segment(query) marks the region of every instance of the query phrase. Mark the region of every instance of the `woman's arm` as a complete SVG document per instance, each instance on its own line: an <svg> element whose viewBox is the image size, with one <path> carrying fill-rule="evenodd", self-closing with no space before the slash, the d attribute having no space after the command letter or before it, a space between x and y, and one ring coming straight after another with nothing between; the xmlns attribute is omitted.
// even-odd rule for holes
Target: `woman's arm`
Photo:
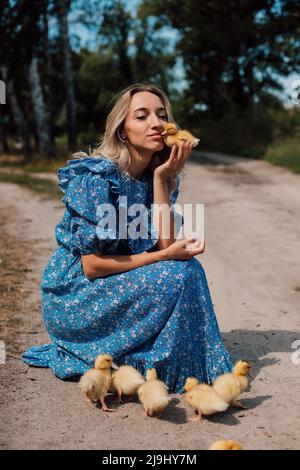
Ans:
<svg viewBox="0 0 300 470"><path fill-rule="evenodd" d="M169 193L167 188L167 184L165 180L159 176L154 175L153 186L154 192L153 199L154 197L153 216L153 223L159 235L159 240L157 244L157 249L162 250L166 248L175 242L174 227L174 217L170 207L170 202Z"/></svg>
<svg viewBox="0 0 300 470"><path fill-rule="evenodd" d="M167 177L176 175L184 167L192 148L192 143L188 141L184 142L180 141L179 149L176 144L173 146L168 160L154 169L154 211L153 222L159 234L158 250L166 249L175 242L174 225L174 216L170 207L170 199L167 187ZM160 206L162 205L161 210L160 212Z"/></svg>
<svg viewBox="0 0 300 470"><path fill-rule="evenodd" d="M87 255L81 255L82 266L86 277L90 280L99 277L103 277L114 274L125 272L142 266L151 264L155 262L168 259L164 249L159 251L155 251L150 253L146 252L134 255L106 255L98 253Z"/></svg>

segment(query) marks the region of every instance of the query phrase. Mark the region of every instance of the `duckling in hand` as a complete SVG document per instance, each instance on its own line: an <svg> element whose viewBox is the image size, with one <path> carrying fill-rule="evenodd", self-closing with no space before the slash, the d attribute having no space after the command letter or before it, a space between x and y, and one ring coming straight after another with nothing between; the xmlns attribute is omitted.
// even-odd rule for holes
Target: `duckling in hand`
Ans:
<svg viewBox="0 0 300 470"><path fill-rule="evenodd" d="M84 373L80 379L79 384L81 390L85 396L85 400L87 404L91 404L92 402L96 402L100 399L102 406L102 411L117 411L107 408L105 401L105 397L111 384L111 368L119 369L113 362L113 357L107 354L97 355L95 362L94 368L89 370Z"/></svg>
<svg viewBox="0 0 300 470"><path fill-rule="evenodd" d="M197 416L190 418L191 421L198 421L202 419L202 415L209 415L213 414L227 410L229 405L214 391L212 387L206 384L199 384L198 380L193 377L189 377L186 381L184 388L186 392L184 396L185 401L194 409Z"/></svg>
<svg viewBox="0 0 300 470"><path fill-rule="evenodd" d="M146 373L146 382L138 388L138 395L140 400L144 407L144 415L152 417L155 413L160 418L164 410L168 404L171 400L171 397L168 396L168 388L165 383L157 379L157 374L155 368L151 369L148 369Z"/></svg>
<svg viewBox="0 0 300 470"><path fill-rule="evenodd" d="M119 369L113 372L112 377L112 389L118 393L118 401L122 403L122 394L129 395L133 395L138 389L141 385L145 383L143 376L133 367L129 365L122 365Z"/></svg>
<svg viewBox="0 0 300 470"><path fill-rule="evenodd" d="M239 401L237 401L240 395L248 386L248 380L247 376L251 370L251 366L249 362L244 360L239 360L235 365L232 373L226 373L220 376L215 380L213 384L213 388L228 404L232 404L236 407L246 409Z"/></svg>
<svg viewBox="0 0 300 470"><path fill-rule="evenodd" d="M165 143L168 147L172 147L175 143L179 148L180 142L189 141L192 143L192 148L196 147L201 139L199 139L193 136L193 134L186 130L178 130L176 124L172 123L168 123L165 125L165 129L164 132L160 135L162 136Z"/></svg>
<svg viewBox="0 0 300 470"><path fill-rule="evenodd" d="M210 450L241 450L243 449L242 444L237 441L233 440L220 440L215 442L207 449Z"/></svg>

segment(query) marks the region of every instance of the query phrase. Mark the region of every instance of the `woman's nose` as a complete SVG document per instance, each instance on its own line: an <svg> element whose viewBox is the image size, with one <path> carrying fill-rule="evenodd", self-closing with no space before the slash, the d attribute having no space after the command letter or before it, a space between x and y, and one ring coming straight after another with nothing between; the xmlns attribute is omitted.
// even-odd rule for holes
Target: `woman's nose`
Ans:
<svg viewBox="0 0 300 470"><path fill-rule="evenodd" d="M151 117L151 127L154 127L162 131L164 128L163 124L159 117L155 115Z"/></svg>

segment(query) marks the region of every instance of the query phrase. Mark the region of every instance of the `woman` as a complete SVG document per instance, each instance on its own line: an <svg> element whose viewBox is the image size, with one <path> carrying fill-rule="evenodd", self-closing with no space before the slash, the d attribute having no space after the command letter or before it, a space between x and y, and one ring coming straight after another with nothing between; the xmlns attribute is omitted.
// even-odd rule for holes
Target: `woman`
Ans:
<svg viewBox="0 0 300 470"><path fill-rule="evenodd" d="M185 380L188 376L196 376L200 381L210 383L220 374L232 370L232 361L222 343L203 267L194 256L204 252L204 240L198 249L185 248L187 240L175 241L179 215L169 209L161 218L158 209L161 204L175 205L179 190L179 175L192 149L189 144L171 150L166 147L161 135L167 122L174 121L169 101L161 89L153 84L136 84L126 88L116 98L114 106L107 119L104 140L92 156L72 160L58 172L59 186L65 193L63 199L66 208L63 218L56 227L57 248L44 271L41 282L43 318L52 343L30 348L23 355L24 362L31 365L51 368L56 375L62 379L82 374L93 365L96 356L100 353L111 353L117 365L131 364L144 374L146 369L155 367L159 378L167 383L171 392L182 393ZM149 223L140 226L144 229L147 225L147 237L135 237L132 231L127 238L120 236L120 231L134 222L129 208L136 203L146 206L146 218ZM123 209L125 199L128 207L125 222L121 222L120 214L116 217L117 231L111 226L105 231L106 221L99 209L106 203L118 211ZM167 238L163 229L170 223L170 233Z"/></svg>

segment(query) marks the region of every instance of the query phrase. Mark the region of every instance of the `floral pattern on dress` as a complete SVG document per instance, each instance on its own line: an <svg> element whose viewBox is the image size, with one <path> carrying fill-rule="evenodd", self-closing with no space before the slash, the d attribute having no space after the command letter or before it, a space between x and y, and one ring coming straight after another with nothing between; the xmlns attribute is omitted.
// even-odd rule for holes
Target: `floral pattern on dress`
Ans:
<svg viewBox="0 0 300 470"><path fill-rule="evenodd" d="M153 195L153 177L145 171L140 181L123 174L113 161L102 156L68 161L68 165L58 170L58 183L64 194L62 199L66 208L62 218L55 228L57 248L44 269L41 286L43 320L51 342L40 346L33 346L23 353L23 361L29 365L51 368L57 377L64 379L80 375L93 366L96 355L107 352L112 355L117 365L127 364L134 365L145 377L146 369L155 367L159 378L167 384L170 392L182 393L185 379L192 375L202 382L211 383L218 375L232 370L233 365L229 354L222 342L204 270L200 262L194 257L189 261L173 260L160 261L124 272L89 280L84 273L81 261L81 255L101 252L105 254L136 254L151 250L158 241L157 231L151 222ZM127 196L128 206L135 203L144 204L148 211L148 239L123 239L118 237L119 231L107 231L99 227L97 208L101 204L110 203L118 210L121 196ZM170 200L173 210L179 193L179 176ZM184 220L174 210L176 217L176 234ZM128 216L127 223L132 219Z"/></svg>

